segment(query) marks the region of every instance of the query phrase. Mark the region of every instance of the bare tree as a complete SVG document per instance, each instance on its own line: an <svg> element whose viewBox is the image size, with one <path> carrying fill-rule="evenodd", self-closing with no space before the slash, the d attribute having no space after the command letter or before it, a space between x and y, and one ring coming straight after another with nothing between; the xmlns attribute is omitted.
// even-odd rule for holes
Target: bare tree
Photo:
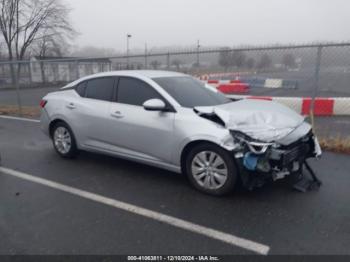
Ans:
<svg viewBox="0 0 350 262"><path fill-rule="evenodd" d="M298 65L296 65L296 60L293 54L285 54L282 58L282 64L284 65L286 69L290 68L294 68Z"/></svg>
<svg viewBox="0 0 350 262"><path fill-rule="evenodd" d="M180 71L182 63L182 61L178 59L174 59L172 62L172 65L175 66L177 71Z"/></svg>
<svg viewBox="0 0 350 262"><path fill-rule="evenodd" d="M36 42L32 49L32 53L39 57L40 58L44 58L49 56L58 57L62 57L66 55L67 53L67 49L69 49L69 45L64 38L60 37L60 35L46 35Z"/></svg>
<svg viewBox="0 0 350 262"><path fill-rule="evenodd" d="M240 51L234 51L231 56L232 61L231 63L238 68L242 67L245 63L246 59L246 56L244 52Z"/></svg>
<svg viewBox="0 0 350 262"><path fill-rule="evenodd" d="M267 54L266 53L262 55L257 65L257 68L260 69L265 69L271 67L272 63L272 61L271 57Z"/></svg>
<svg viewBox="0 0 350 262"><path fill-rule="evenodd" d="M34 43L45 37L52 35L60 35L62 36L73 31L68 19L69 10L62 4L60 0L0 0L0 30L7 48L7 56L10 61L21 61L26 55L28 50L32 47ZM15 74L15 70L17 69L17 76L19 76L21 67L19 63L16 67L11 63L11 68L12 82L16 85L18 104L20 105L19 87L18 78Z"/></svg>
<svg viewBox="0 0 350 262"><path fill-rule="evenodd" d="M256 62L254 58L250 57L252 58L248 58L246 61L246 67L249 69L253 69L255 65Z"/></svg>
<svg viewBox="0 0 350 262"><path fill-rule="evenodd" d="M8 58L11 60L21 60L25 57L26 53L32 44L45 38L47 39L53 36L58 36L62 37L68 33L74 32L68 20L69 10L62 4L60 0L0 0L0 29L6 44L8 53Z"/></svg>
<svg viewBox="0 0 350 262"><path fill-rule="evenodd" d="M118 52L112 48L105 48L90 46L86 46L82 47L79 47L72 51L72 55L74 56L81 57L102 57L121 56L125 54L118 53Z"/></svg>
<svg viewBox="0 0 350 262"><path fill-rule="evenodd" d="M68 49L69 49L69 45L66 40L64 36L63 38L59 33L58 35L48 34L44 34L42 38L41 38L33 44L33 48L32 46L31 51L40 61L40 67L42 79L43 83L46 83L45 66L44 60L48 57L62 57L66 54Z"/></svg>
<svg viewBox="0 0 350 262"><path fill-rule="evenodd" d="M232 52L228 49L230 48L222 48L219 54L219 57L218 62L220 66L224 67L225 71L231 66L232 66Z"/></svg>
<svg viewBox="0 0 350 262"><path fill-rule="evenodd" d="M161 64L158 60L153 60L150 64L154 70L157 70Z"/></svg>

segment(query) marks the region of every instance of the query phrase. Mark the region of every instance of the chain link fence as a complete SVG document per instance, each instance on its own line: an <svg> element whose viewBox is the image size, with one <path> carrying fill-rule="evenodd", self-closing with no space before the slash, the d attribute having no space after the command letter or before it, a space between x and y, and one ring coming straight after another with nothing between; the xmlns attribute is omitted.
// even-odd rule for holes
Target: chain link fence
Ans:
<svg viewBox="0 0 350 262"><path fill-rule="evenodd" d="M35 108L45 94L81 77L96 73L117 70L171 70L193 75L218 87L225 86L225 91L233 98L237 99L252 97L275 100L282 103L307 116L314 115L310 119L315 125L316 132L322 137L347 139L350 127L350 43L333 43L329 44L292 45L284 46L248 47L231 48L227 47L211 49L198 48L173 52L155 53L148 53L124 56L101 58L62 58L58 59L46 57L42 58L34 57L26 61L0 61L0 113L6 114L15 113L22 114L26 112L35 115Z"/></svg>

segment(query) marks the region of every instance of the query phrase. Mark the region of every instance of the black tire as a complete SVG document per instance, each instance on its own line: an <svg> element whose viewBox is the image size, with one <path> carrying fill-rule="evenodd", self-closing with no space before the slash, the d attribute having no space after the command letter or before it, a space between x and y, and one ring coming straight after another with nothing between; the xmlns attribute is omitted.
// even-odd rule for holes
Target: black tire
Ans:
<svg viewBox="0 0 350 262"><path fill-rule="evenodd" d="M210 195L219 196L223 196L229 194L233 192L238 179L238 169L234 160L234 156L224 149L214 144L208 143L201 143L190 150L186 157L185 164L185 168L186 174L189 180L194 187L200 191ZM201 182L198 182L192 173L192 166L195 157L199 154L204 152L212 152L221 157L225 165L227 172L226 181L218 188L206 188L205 186L198 184Z"/></svg>
<svg viewBox="0 0 350 262"><path fill-rule="evenodd" d="M75 158L78 154L79 152L76 144L76 140L74 135L69 125L64 122L57 122L52 129L52 133L51 133L53 145L55 150L61 157L69 159ZM69 150L66 151L68 152L62 152L64 151L60 150L58 145L56 144L55 139L55 134L58 129L62 130L62 128L66 130L70 137L70 143Z"/></svg>

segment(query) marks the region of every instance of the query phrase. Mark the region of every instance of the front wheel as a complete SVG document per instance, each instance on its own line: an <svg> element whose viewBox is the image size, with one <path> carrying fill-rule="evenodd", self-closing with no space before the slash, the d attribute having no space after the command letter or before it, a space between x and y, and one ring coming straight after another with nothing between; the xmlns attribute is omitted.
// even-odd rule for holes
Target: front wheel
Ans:
<svg viewBox="0 0 350 262"><path fill-rule="evenodd" d="M228 152L222 148L213 144L203 143L193 148L186 157L186 173L192 185L199 190L212 195L221 196L232 192L236 184L238 174L238 170L235 164L233 156Z"/></svg>
<svg viewBox="0 0 350 262"><path fill-rule="evenodd" d="M67 124L63 122L59 122L53 127L52 136L53 144L56 151L61 157L66 158L72 158L76 156L78 152L75 139L73 133L70 128Z"/></svg>

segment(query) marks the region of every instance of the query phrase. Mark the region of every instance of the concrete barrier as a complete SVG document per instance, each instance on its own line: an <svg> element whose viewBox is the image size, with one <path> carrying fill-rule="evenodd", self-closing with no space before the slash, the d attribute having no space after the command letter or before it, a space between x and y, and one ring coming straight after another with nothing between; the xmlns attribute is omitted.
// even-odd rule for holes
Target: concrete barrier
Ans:
<svg viewBox="0 0 350 262"><path fill-rule="evenodd" d="M273 79L267 78L265 81L264 87L267 88L282 88L283 86L283 79Z"/></svg>
<svg viewBox="0 0 350 262"><path fill-rule="evenodd" d="M223 84L219 84L217 88L220 91L225 94L247 94L249 91L249 85L238 80L232 80L227 83Z"/></svg>
<svg viewBox="0 0 350 262"><path fill-rule="evenodd" d="M213 75L204 75L199 77L199 79L206 83L211 84L224 84L239 80L244 83L248 84L250 87L255 88L279 88L294 89L298 87L298 81L296 80L292 80L280 79L270 78L255 76L239 76L241 75L232 76L231 78L223 80L218 77L213 77ZM217 75L216 73L215 76Z"/></svg>

